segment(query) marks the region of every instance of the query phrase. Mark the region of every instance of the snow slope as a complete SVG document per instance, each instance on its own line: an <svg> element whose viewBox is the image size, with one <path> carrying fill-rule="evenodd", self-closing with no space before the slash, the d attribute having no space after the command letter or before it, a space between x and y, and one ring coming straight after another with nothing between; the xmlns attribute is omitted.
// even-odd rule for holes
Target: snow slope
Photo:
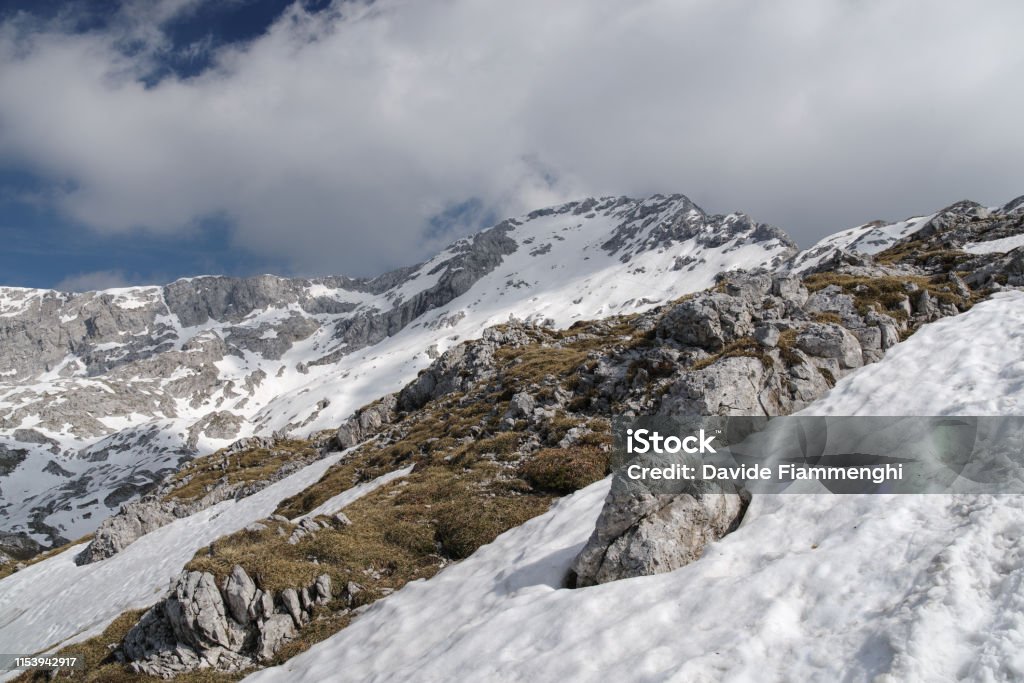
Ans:
<svg viewBox="0 0 1024 683"><path fill-rule="evenodd" d="M337 452L249 497L226 501L192 516L178 520L144 536L121 552L105 561L79 566L73 561L78 547L25 568L3 580L0 597L0 649L12 652L37 652L86 638L101 632L120 612L149 606L159 600L183 567L198 550L215 540L271 515L282 500L300 492L317 481L329 467L343 456Z"/></svg>
<svg viewBox="0 0 1024 683"><path fill-rule="evenodd" d="M431 580L413 583L373 606L346 629L285 664L250 676L249 681L436 681L459 680L542 681L579 680L684 681L866 681L885 682L951 680L1010 681L1024 678L1024 500L1019 497L930 495L880 496L795 495L755 497L739 530L709 548L700 561L675 572L575 590L558 588L570 562L591 532L608 485L607 479L563 500L549 512L508 533ZM1011 414L1017 412L1024 374L1024 293L1003 293L960 316L929 325L890 352L883 361L848 376L806 414Z"/></svg>
<svg viewBox="0 0 1024 683"><path fill-rule="evenodd" d="M999 253L1008 252L1019 247L1024 246L1024 235L1014 235L1009 237L986 241L966 243L962 250L975 254Z"/></svg>

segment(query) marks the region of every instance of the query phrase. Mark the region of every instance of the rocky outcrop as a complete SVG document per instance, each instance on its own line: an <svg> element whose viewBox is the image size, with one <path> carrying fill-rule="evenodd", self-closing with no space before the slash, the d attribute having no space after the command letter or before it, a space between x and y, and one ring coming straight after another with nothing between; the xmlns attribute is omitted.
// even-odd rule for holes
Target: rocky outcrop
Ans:
<svg viewBox="0 0 1024 683"><path fill-rule="evenodd" d="M333 446L340 450L348 449L360 443L374 435L384 426L394 421L397 415L396 410L398 402L398 396L394 394L389 394L377 401L357 411L355 415L344 422L338 429L334 438Z"/></svg>
<svg viewBox="0 0 1024 683"><path fill-rule="evenodd" d="M330 577L326 574L319 576L311 585L298 590L289 588L275 594L261 590L240 566L235 566L219 588L213 574L193 571L183 571L166 598L148 611L128 633L117 653L134 671L164 678L201 668L210 668L225 672L236 672L270 660L282 646L295 638L299 629L311 619L314 609L331 601L333 597Z"/></svg>
<svg viewBox="0 0 1024 683"><path fill-rule="evenodd" d="M398 394L398 408L403 411L417 410L433 399L455 392L463 391L473 383L495 377L495 351L501 346L516 346L530 342L529 336L516 323L489 328L484 331L481 339L469 344L461 344L449 350L422 372Z"/></svg>
<svg viewBox="0 0 1024 683"><path fill-rule="evenodd" d="M707 248L721 247L733 241L746 243L775 242L788 248L778 256L780 261L798 252L795 243L781 230L772 226L755 222L746 214L710 215L682 194L668 196L656 195L652 200L626 209L627 220L601 247L625 263L629 262L636 254L661 248L679 242L690 241ZM665 204L673 205L669 217L665 220Z"/></svg>
<svg viewBox="0 0 1024 683"><path fill-rule="evenodd" d="M530 337L521 324L510 323L509 325L490 328L484 331L481 339L454 347L443 354L397 394L390 394L358 411L340 426L330 446L339 449L349 448L375 435L398 418L399 414L418 410L432 400L454 392L462 391L475 383L495 376L495 351L501 346L516 346L529 343Z"/></svg>
<svg viewBox="0 0 1024 683"><path fill-rule="evenodd" d="M12 561L24 560L29 559L43 550L42 546L26 534L22 533L0 532L0 555Z"/></svg>
<svg viewBox="0 0 1024 683"><path fill-rule="evenodd" d="M664 311L655 329L658 340L679 345L677 358L689 363L692 369L678 373L662 391L657 410L644 410L640 402L636 411L668 416L761 415L772 416L793 413L824 395L846 373L877 360L911 328L954 313L971 304L971 291L958 276L933 294L909 279L899 296L886 289L884 303L867 300L874 265L867 256L838 270L854 286L852 294L833 284L809 293L799 278L759 273L723 276L716 291L697 294ZM719 539L739 524L747 499L744 491L709 490L684 486L678 490L652 492L641 485L616 476L592 535L573 563L575 585L582 586L674 570L698 558L708 543ZM881 280L891 289L892 278ZM850 278L864 278L863 286Z"/></svg>
<svg viewBox="0 0 1024 683"><path fill-rule="evenodd" d="M123 505L119 513L105 520L96 531L92 540L76 558L76 563L80 565L87 564L110 557L117 553L142 536L175 520L186 515L176 504L162 501L138 501Z"/></svg>

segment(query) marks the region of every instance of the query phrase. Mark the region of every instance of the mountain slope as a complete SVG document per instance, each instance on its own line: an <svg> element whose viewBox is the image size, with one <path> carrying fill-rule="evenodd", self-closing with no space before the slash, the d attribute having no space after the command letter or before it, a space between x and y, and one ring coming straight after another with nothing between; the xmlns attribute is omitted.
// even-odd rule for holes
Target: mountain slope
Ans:
<svg viewBox="0 0 1024 683"><path fill-rule="evenodd" d="M141 287L80 294L0 288L0 488L0 532L26 532L43 544L59 543L92 531L106 516L193 457L210 452L244 436L279 431L304 435L335 426L361 405L402 386L446 348L512 316L561 326L618 312L644 310L679 295L708 287L720 270L776 265L796 251L784 233L739 214L709 216L680 194L672 197L591 199L530 213L458 242L424 264L370 280L339 278L294 280L265 276L243 280L207 277L181 280L164 287Z"/></svg>
<svg viewBox="0 0 1024 683"><path fill-rule="evenodd" d="M13 617L0 624L0 638L32 651L94 636L124 609L166 603L166 585L188 560L191 573L211 572L218 585L238 562L273 596L328 570L341 587L327 611L295 645L300 648L355 619L342 636L369 616L352 611L345 580L363 582L369 600L380 598L417 575L427 576L545 508L551 497L588 481L574 472L603 444L600 425L613 412L680 414L779 413L804 407L840 378L873 361L909 333L911 343L929 333L928 322L963 311L1004 284L1021 284L1020 253L976 256L948 245L1000 239L1021 231L1020 221L951 214L873 260L835 263L802 279L766 272L729 275L709 290L648 312L556 329L516 321L496 327L472 344L455 345L397 394L366 406L332 438L338 447L372 439L339 459L334 454L248 497L225 501L150 532L107 560L75 567L76 548L26 568L0 582L0 607ZM171 492L215 490L253 455L264 457L264 439L205 458L165 481ZM350 505L354 528L336 519L310 518L315 510L334 512L339 501L358 491L366 495ZM381 605L440 582L490 550L486 548L425 584L414 582ZM330 544L370 533L373 554L339 553ZM540 574L524 568L523 574L547 582L545 561L520 548ZM107 640L85 643L104 654L125 635L123 631ZM438 517L453 505L462 510L453 527ZM513 514L494 520L490 515L506 502ZM44 582L52 597L40 603L35 592ZM481 598L500 611L501 592ZM1013 341L992 333L992 343L1013 348ZM415 572L402 565L414 549ZM1015 381L1005 367L989 364L1006 378ZM376 489L389 472L398 479ZM489 587L507 577L485 576ZM968 328L989 334L988 323ZM967 315L988 311L984 302ZM257 521L259 526L224 537ZM399 523L385 513L394 507ZM566 487L566 462L572 475Z"/></svg>
<svg viewBox="0 0 1024 683"><path fill-rule="evenodd" d="M701 560L678 571L574 590L559 588L569 565L591 532L609 483L605 480L560 502L552 511L512 531L431 581L413 584L375 606L345 630L285 664L247 678L252 681L316 681L342 670L354 680L604 680L612 678L691 681L748 680L1011 680L1023 676L1024 612L1019 588L1024 578L1024 557L1018 547L1024 504L1012 496L756 496L740 529L713 546ZM825 399L807 409L804 414L870 415L892 413L929 415L1017 413L1024 350L1024 296L1013 292L980 304L966 314L925 327L881 361L841 381ZM948 378L929 390L919 390L921 377Z"/></svg>

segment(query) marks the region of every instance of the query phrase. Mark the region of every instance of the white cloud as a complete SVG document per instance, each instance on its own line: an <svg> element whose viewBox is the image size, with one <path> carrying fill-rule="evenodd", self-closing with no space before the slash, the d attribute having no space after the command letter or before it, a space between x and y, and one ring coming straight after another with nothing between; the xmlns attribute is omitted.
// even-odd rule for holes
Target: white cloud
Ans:
<svg viewBox="0 0 1024 683"><path fill-rule="evenodd" d="M63 211L100 231L179 230L213 214L231 218L239 246L286 258L300 272L372 273L416 259L435 247L422 236L428 218L453 203L477 196L500 213L513 213L579 195L681 191L712 210L742 209L788 229L803 241L852 223L931 210L966 195L991 204L1024 192L1018 114L1024 107L1024 92L1016 86L1024 56L1016 31L1024 22L1024 5L1010 0L964 3L923 0L789 0L752 4L735 0L583 0L492 2L473 0L384 0L369 5L344 3L336 11L310 16L293 7L266 36L248 45L220 50L217 68L190 80L167 79L149 90L136 80L153 51L129 60L114 48L120 33L69 35L59 31L0 31L0 158L29 166L74 188L60 199ZM165 11L189 11L194 2L164 0ZM160 16L128 22L136 36Z"/></svg>

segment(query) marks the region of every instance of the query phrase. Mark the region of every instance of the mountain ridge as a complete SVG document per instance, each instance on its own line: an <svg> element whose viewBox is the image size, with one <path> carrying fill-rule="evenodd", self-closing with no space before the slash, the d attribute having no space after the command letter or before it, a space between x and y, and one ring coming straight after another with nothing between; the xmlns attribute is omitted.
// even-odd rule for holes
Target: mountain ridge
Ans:
<svg viewBox="0 0 1024 683"><path fill-rule="evenodd" d="M620 197L593 198L534 211L457 241L430 260L372 278L195 277L166 284L77 294L0 287L0 416L0 475L0 530L27 532L38 542L55 545L93 530L100 519L149 488L187 460L255 433L312 431L330 426L381 393L374 376L397 388L448 346L512 315L560 324L605 315L624 306L640 311L672 296L708 286L719 269L781 264L796 248L784 233L741 214L708 215L683 195L658 195L643 199ZM382 344L394 350L361 354Z"/></svg>

